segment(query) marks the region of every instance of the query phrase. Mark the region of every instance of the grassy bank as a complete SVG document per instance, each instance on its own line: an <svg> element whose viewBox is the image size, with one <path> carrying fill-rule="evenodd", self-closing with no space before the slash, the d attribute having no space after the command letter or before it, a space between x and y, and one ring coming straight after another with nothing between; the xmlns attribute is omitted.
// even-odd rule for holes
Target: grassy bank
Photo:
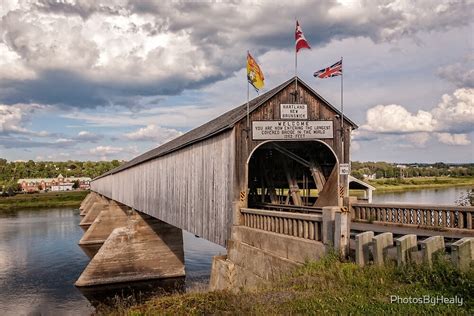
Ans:
<svg viewBox="0 0 474 316"><path fill-rule="evenodd" d="M20 194L10 197L0 197L0 212L5 211L21 209L46 208L55 207L78 207L89 191L67 191L65 192L53 192L29 194Z"/></svg>
<svg viewBox="0 0 474 316"><path fill-rule="evenodd" d="M242 291L235 293L224 291L178 294L153 299L140 305L128 306L124 301L113 307L100 307L97 314L104 315L205 315L211 314L254 315L329 314L371 314L375 315L392 314L418 315L425 314L449 314L466 315L474 313L474 269L464 274L454 269L450 263L440 259L435 261L433 269L422 266L408 266L403 268L370 266L365 268L361 268L352 263L342 263L336 257L329 256L318 262L310 262L290 275L272 285L253 291ZM397 304L389 302L391 295L397 295L404 298L409 297L437 296L452 297L456 296L463 298L463 305L443 304Z"/></svg>
<svg viewBox="0 0 474 316"><path fill-rule="evenodd" d="M383 179L369 180L368 183L376 187L377 191L396 191L418 189L433 188L437 188L459 186L474 186L474 177L419 177L415 178L393 179Z"/></svg>

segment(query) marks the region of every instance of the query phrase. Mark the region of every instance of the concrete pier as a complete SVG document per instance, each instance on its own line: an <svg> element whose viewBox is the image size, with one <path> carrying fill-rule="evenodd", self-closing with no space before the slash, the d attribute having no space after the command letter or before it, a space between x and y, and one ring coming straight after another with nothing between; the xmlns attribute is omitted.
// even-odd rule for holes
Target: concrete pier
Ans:
<svg viewBox="0 0 474 316"><path fill-rule="evenodd" d="M100 201L100 195L94 192L92 192L88 195L89 199L83 204L81 204L80 208L79 208L81 212L80 213L81 216L85 216L90 209L92 205L96 202Z"/></svg>
<svg viewBox="0 0 474 316"><path fill-rule="evenodd" d="M467 271L474 261L474 237L466 237L459 240L452 244L452 250L451 254L452 260L455 266L462 271Z"/></svg>
<svg viewBox="0 0 474 316"><path fill-rule="evenodd" d="M417 252L418 249L417 244L417 236L413 234L409 234L396 239L397 255L397 263L398 265L402 265L406 263L411 260L412 254L412 253Z"/></svg>
<svg viewBox="0 0 474 316"><path fill-rule="evenodd" d="M368 231L368 232L361 233L357 235L356 236L355 240L356 248L356 263L360 266L364 266L370 263L370 246L374 237L374 233L372 231Z"/></svg>
<svg viewBox="0 0 474 316"><path fill-rule="evenodd" d="M127 207L116 202L112 201L108 206L103 208L92 223L83 236L79 242L79 245L103 244L115 228L127 226L127 222L130 214L132 213L131 209Z"/></svg>
<svg viewBox="0 0 474 316"><path fill-rule="evenodd" d="M373 250L374 264L377 265L383 265L385 260L384 259L389 248L393 247L393 234L389 232L381 234L380 234L372 238Z"/></svg>
<svg viewBox="0 0 474 316"><path fill-rule="evenodd" d="M109 207L108 203L101 199L102 200L93 203L90 208L87 209L87 213L81 221L79 225L82 227L89 227L94 222L97 217L101 212Z"/></svg>
<svg viewBox="0 0 474 316"><path fill-rule="evenodd" d="M75 285L79 287L100 285L134 281L139 281L166 278L179 277L185 276L182 230L142 213L135 212L129 217L128 226L114 229L98 252L92 259L77 281Z"/></svg>
<svg viewBox="0 0 474 316"><path fill-rule="evenodd" d="M426 239L422 241L421 242L421 246L422 252L423 262L426 263L431 266L432 265L433 255L438 252L440 252L444 253L445 249L444 237L440 236L433 236L431 237Z"/></svg>

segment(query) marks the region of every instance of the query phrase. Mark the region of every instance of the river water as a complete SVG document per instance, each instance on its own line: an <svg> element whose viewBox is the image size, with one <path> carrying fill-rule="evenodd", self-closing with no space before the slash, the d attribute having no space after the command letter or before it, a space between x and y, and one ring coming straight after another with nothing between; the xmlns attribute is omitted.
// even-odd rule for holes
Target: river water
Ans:
<svg viewBox="0 0 474 316"><path fill-rule="evenodd" d="M84 233L79 226L80 218L78 210L66 209L30 210L22 210L0 215L0 315L80 315L89 314L94 311L93 304L98 297L104 298L98 293L82 293L73 285L90 260L77 244ZM206 282L209 278L212 256L225 253L224 248L185 232L184 237L186 276L185 284L189 288ZM469 189L463 188L428 189L405 192L374 194L373 202L395 202L441 204L452 204Z"/></svg>

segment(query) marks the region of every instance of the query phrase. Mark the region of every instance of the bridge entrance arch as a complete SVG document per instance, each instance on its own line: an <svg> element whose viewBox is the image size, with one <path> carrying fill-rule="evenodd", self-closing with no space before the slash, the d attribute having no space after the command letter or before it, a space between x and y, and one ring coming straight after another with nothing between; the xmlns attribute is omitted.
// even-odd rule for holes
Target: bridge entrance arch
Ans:
<svg viewBox="0 0 474 316"><path fill-rule="evenodd" d="M316 140L306 141L266 141L256 146L250 154L247 161L248 207L257 207L268 203L301 206L314 206L319 207L341 205L338 189L339 185L339 161L332 148L322 141Z"/></svg>

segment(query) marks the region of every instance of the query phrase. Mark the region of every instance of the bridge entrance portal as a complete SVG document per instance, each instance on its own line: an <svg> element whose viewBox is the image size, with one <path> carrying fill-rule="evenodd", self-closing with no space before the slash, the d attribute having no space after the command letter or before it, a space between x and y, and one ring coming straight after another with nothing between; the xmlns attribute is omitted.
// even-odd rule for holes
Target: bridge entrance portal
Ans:
<svg viewBox="0 0 474 316"><path fill-rule="evenodd" d="M322 141L312 140L314 141L270 141L262 143L252 153L248 161L248 204L249 208L256 208L267 203L300 206L314 206L318 207L340 205L338 186L339 188L338 159L330 147Z"/></svg>

